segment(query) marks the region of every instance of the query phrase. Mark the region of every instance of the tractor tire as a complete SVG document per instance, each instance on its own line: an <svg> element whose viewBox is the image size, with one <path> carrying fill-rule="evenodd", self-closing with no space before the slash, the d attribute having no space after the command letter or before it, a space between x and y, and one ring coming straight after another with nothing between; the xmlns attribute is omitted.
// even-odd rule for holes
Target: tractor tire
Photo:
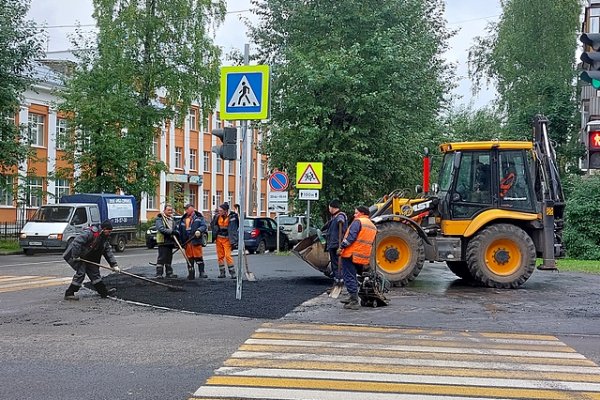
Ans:
<svg viewBox="0 0 600 400"><path fill-rule="evenodd" d="M474 278L470 271L468 267L468 263L465 261L446 261L446 263L451 272L452 272L458 277L465 280L473 282Z"/></svg>
<svg viewBox="0 0 600 400"><path fill-rule="evenodd" d="M517 288L527 281L535 269L536 255L535 246L530 236L523 229L511 224L495 224L484 229L475 236L469 243L467 247L467 263L470 271L475 280L488 287L499 288Z"/></svg>
<svg viewBox="0 0 600 400"><path fill-rule="evenodd" d="M378 231L375 242L376 247L373 252L371 263L377 263L377 267L394 286L404 286L417 277L422 270L425 258L425 251L423 241L416 231L408 225L397 222L390 222L377 225Z"/></svg>

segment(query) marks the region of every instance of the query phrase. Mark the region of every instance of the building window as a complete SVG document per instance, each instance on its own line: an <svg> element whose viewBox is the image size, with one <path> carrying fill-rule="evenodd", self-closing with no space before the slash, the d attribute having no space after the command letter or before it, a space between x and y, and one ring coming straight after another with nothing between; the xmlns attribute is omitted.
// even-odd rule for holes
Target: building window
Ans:
<svg viewBox="0 0 600 400"><path fill-rule="evenodd" d="M266 204L266 198L264 193L261 193L260 196L260 211L263 211L267 209Z"/></svg>
<svg viewBox="0 0 600 400"><path fill-rule="evenodd" d="M227 161L227 166L229 176L230 175L234 175L235 166L234 161L230 160L231 161Z"/></svg>
<svg viewBox="0 0 600 400"><path fill-rule="evenodd" d="M14 181L12 176L7 176L3 177L0 177L0 205L5 206L13 206L14 192Z"/></svg>
<svg viewBox="0 0 600 400"><path fill-rule="evenodd" d="M222 122L220 118L220 112L217 112L216 115L216 121L215 128L218 129L222 128Z"/></svg>
<svg viewBox="0 0 600 400"><path fill-rule="evenodd" d="M234 192L230 192L232 191L228 192L228 200L227 200L231 207L233 207L234 201Z"/></svg>
<svg viewBox="0 0 600 400"><path fill-rule="evenodd" d="M190 203L196 207L197 205L197 189L196 187L192 187L190 188L189 197L189 203Z"/></svg>
<svg viewBox="0 0 600 400"><path fill-rule="evenodd" d="M83 130L81 130L77 132L77 150L81 152L87 151L90 149L91 145L91 136L90 132Z"/></svg>
<svg viewBox="0 0 600 400"><path fill-rule="evenodd" d="M153 140L152 145L150 151L151 155L157 157L158 153L158 139L157 137L153 137Z"/></svg>
<svg viewBox="0 0 600 400"><path fill-rule="evenodd" d="M190 169L196 171L197 169L197 150L195 149L190 149L189 157Z"/></svg>
<svg viewBox="0 0 600 400"><path fill-rule="evenodd" d="M222 203L222 198L223 196L222 191L217 191L216 194L216 206L220 206Z"/></svg>
<svg viewBox="0 0 600 400"><path fill-rule="evenodd" d="M590 15L589 19L590 23L590 27L588 33L600 33L600 8L595 7L597 8L590 8L589 11Z"/></svg>
<svg viewBox="0 0 600 400"><path fill-rule="evenodd" d="M27 197L28 201L27 206L34 207L38 207L42 205L43 195L43 179L40 177L27 177Z"/></svg>
<svg viewBox="0 0 600 400"><path fill-rule="evenodd" d="M197 110L193 108L190 108L189 111L189 118L190 130L196 131L198 130L197 123Z"/></svg>
<svg viewBox="0 0 600 400"><path fill-rule="evenodd" d="M180 147L175 147L175 168L177 168L181 169L182 167L182 148Z"/></svg>
<svg viewBox="0 0 600 400"><path fill-rule="evenodd" d="M7 122L8 122L14 125L16 124L15 114L14 112L12 113L8 113L5 118Z"/></svg>
<svg viewBox="0 0 600 400"><path fill-rule="evenodd" d="M68 139L68 123L66 119L62 118L57 118L56 129L56 150L64 150L66 146Z"/></svg>
<svg viewBox="0 0 600 400"><path fill-rule="evenodd" d="M28 118L29 126L29 140L32 145L37 146L44 146L44 128L45 116L40 114L30 113Z"/></svg>
<svg viewBox="0 0 600 400"><path fill-rule="evenodd" d="M56 200L58 200L64 195L69 195L70 193L70 184L69 180L65 179L56 179L55 184L55 191L54 195Z"/></svg>
<svg viewBox="0 0 600 400"><path fill-rule="evenodd" d="M210 210L210 205L209 201L210 195L210 191L206 190L204 190L203 193L203 209L206 210Z"/></svg>
<svg viewBox="0 0 600 400"><path fill-rule="evenodd" d="M216 171L214 172L221 173L223 172L223 163L221 158L220 155L217 154L216 157Z"/></svg>
<svg viewBox="0 0 600 400"><path fill-rule="evenodd" d="M153 210L156 209L155 194L147 194L146 203L146 208L149 209Z"/></svg>
<svg viewBox="0 0 600 400"><path fill-rule="evenodd" d="M211 134L209 133L210 129L210 123L211 115L207 116L204 122L205 122L204 129L204 133L207 134Z"/></svg>
<svg viewBox="0 0 600 400"><path fill-rule="evenodd" d="M203 152L203 171L206 172L210 172L210 152Z"/></svg>

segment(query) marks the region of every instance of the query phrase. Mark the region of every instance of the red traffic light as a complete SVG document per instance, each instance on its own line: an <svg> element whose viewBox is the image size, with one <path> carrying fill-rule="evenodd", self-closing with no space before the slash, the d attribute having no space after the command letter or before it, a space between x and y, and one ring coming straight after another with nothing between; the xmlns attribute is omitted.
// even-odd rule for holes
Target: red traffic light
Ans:
<svg viewBox="0 0 600 400"><path fill-rule="evenodd" d="M589 134L589 148L595 150L600 150L600 131L590 131Z"/></svg>

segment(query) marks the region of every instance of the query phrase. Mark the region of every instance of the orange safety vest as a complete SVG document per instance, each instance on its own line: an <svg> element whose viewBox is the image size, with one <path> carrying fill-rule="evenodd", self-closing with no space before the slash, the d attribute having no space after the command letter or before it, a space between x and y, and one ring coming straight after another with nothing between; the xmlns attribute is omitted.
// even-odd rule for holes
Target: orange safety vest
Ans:
<svg viewBox="0 0 600 400"><path fill-rule="evenodd" d="M513 185L515 181L516 176L513 172L509 172L506 177L502 178L500 184L500 197L504 197Z"/></svg>
<svg viewBox="0 0 600 400"><path fill-rule="evenodd" d="M219 216L217 219L217 224L219 229L217 233L218 236L224 237L228 237L228 233L229 219L229 215L225 215L227 216Z"/></svg>
<svg viewBox="0 0 600 400"><path fill-rule="evenodd" d="M366 216L362 216L357 218L361 226L361 228L355 241L347 247L342 250L341 256L345 258L352 258L352 261L356 264L365 265L369 265L373 244L377 233L377 229L370 219ZM348 236L350 230L348 229L345 234L344 239Z"/></svg>

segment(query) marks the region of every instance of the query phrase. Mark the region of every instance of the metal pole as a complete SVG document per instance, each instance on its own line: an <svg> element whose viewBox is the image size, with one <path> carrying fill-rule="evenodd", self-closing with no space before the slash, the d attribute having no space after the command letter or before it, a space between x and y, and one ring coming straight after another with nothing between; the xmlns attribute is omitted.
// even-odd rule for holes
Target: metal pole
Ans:
<svg viewBox="0 0 600 400"><path fill-rule="evenodd" d="M310 236L310 229L309 231L310 223L310 200L307 200L307 226L306 228L308 232L307 233L307 237Z"/></svg>
<svg viewBox="0 0 600 400"><path fill-rule="evenodd" d="M280 226L279 213L277 210L276 215L276 227L277 231L276 236L276 248L275 252L277 253L279 252L280 244L280 240L279 236L280 236L279 232Z"/></svg>
<svg viewBox="0 0 600 400"><path fill-rule="evenodd" d="M247 121L243 120L241 123L242 132L241 143L241 149L240 172L241 176L240 187L240 192L239 225L240 223L238 234L238 261L236 271L237 284L236 285L236 299L241 300L242 296L242 280L243 257L245 253L244 232L244 224L247 200L247 142ZM244 64L249 66L249 44L245 44L244 49Z"/></svg>

